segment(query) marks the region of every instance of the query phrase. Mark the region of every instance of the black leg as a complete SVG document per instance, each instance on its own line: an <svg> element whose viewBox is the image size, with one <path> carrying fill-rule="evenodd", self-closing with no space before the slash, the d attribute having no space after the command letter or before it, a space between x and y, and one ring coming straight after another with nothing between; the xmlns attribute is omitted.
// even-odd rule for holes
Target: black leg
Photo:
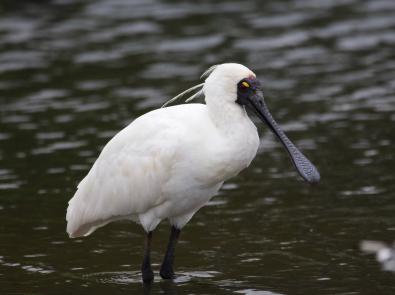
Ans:
<svg viewBox="0 0 395 295"><path fill-rule="evenodd" d="M144 256L141 269L142 273L142 278L144 283L151 283L153 280L154 276L153 272L151 268L150 256L151 246L152 235L152 231L149 231L146 236L145 243Z"/></svg>
<svg viewBox="0 0 395 295"><path fill-rule="evenodd" d="M162 265L161 264L160 274L163 279L172 279L175 277L173 269L174 257L175 247L176 245L181 231L174 226L172 226L168 245L167 249Z"/></svg>

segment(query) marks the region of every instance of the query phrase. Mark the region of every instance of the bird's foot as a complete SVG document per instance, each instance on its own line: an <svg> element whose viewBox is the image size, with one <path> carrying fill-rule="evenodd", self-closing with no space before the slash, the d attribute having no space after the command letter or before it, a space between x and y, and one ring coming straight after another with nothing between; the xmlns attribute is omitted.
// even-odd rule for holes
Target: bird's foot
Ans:
<svg viewBox="0 0 395 295"><path fill-rule="evenodd" d="M142 279L145 284L151 284L154 279L154 274L152 270L150 269L146 269L144 270L143 268L142 273Z"/></svg>
<svg viewBox="0 0 395 295"><path fill-rule="evenodd" d="M170 268L161 268L160 272L160 276L164 279L173 279L175 278L175 274L173 270Z"/></svg>

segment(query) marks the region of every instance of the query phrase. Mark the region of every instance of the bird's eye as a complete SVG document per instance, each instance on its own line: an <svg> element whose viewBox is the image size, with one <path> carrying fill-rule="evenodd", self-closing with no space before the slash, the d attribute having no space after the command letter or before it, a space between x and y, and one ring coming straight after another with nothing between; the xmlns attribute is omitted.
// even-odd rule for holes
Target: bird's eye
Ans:
<svg viewBox="0 0 395 295"><path fill-rule="evenodd" d="M242 81L244 82L240 84L242 85L246 88L249 88L250 87L250 83L249 85L246 81Z"/></svg>
<svg viewBox="0 0 395 295"><path fill-rule="evenodd" d="M251 87L251 86L248 82L244 81L242 81L239 83L239 87L241 90L245 90Z"/></svg>

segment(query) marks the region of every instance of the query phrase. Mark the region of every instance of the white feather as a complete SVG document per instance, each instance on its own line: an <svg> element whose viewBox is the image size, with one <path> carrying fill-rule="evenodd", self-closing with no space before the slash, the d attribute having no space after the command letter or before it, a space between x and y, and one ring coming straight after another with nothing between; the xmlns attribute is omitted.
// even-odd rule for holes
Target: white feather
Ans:
<svg viewBox="0 0 395 295"><path fill-rule="evenodd" d="M214 65L212 66L203 73L200 77L200 79L203 79L209 76L218 66L219 65Z"/></svg>
<svg viewBox="0 0 395 295"><path fill-rule="evenodd" d="M185 100L186 103L190 102L196 98L204 94L202 90L199 90L198 92L194 94L190 97Z"/></svg>
<svg viewBox="0 0 395 295"><path fill-rule="evenodd" d="M204 86L204 83L203 83L196 85L186 90L169 100L164 103L161 108L163 108L170 104L171 103L175 101L179 98L189 93L198 88L200 88Z"/></svg>

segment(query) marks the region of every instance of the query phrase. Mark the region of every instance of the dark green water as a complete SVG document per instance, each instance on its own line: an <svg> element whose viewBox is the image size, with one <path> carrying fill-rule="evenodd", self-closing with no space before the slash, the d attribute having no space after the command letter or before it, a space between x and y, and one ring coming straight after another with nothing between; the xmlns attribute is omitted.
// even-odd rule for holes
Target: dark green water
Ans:
<svg viewBox="0 0 395 295"><path fill-rule="evenodd" d="M0 4L0 291L4 294L248 294L256 295L301 294L395 294L395 275L383 271L373 257L361 253L358 246L363 239L390 241L395 239L395 4L393 0L366 1L341 0L331 1L222 1L208 2L102 0L98 1L59 0L55 1L5 1ZM253 69L265 85L265 96L273 114L294 141L319 168L323 179L318 186L310 187L298 178L285 152L272 135L262 125L262 149L251 167L225 185L219 196L199 212L183 230L177 252L176 267L179 277L174 283L161 281L158 276L151 289L144 289L140 283L140 268L144 234L139 226L126 222L111 224L85 239L69 240L65 232L65 210L78 182L85 175L105 143L119 130L138 116L161 105L168 98L197 83L198 77L208 66L227 61L241 62ZM169 227L163 222L154 235L153 263L156 271L164 253Z"/></svg>

